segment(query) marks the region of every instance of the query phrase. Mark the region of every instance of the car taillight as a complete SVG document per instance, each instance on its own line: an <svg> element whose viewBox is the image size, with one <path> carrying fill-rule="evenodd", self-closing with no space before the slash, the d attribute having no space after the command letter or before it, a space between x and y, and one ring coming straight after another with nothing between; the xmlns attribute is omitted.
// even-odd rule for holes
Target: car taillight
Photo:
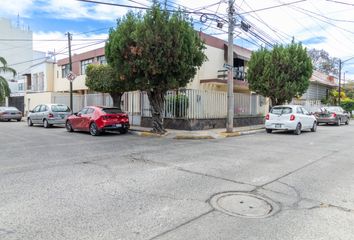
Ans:
<svg viewBox="0 0 354 240"><path fill-rule="evenodd" d="M48 116L48 118L54 118L54 115L51 113L49 113Z"/></svg>
<svg viewBox="0 0 354 240"><path fill-rule="evenodd" d="M270 115L268 113L265 118L267 120L271 119L270 118Z"/></svg>
<svg viewBox="0 0 354 240"><path fill-rule="evenodd" d="M334 118L338 115L335 113L333 113L332 116Z"/></svg>
<svg viewBox="0 0 354 240"><path fill-rule="evenodd" d="M290 117L290 121L294 121L295 119L295 115L292 114Z"/></svg>

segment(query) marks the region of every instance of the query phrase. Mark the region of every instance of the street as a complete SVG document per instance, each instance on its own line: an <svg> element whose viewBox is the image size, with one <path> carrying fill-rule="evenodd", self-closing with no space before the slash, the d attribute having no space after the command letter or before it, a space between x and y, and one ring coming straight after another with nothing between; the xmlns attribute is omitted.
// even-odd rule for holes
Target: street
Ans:
<svg viewBox="0 0 354 240"><path fill-rule="evenodd" d="M87 133L69 133L62 127L45 128L41 127L28 127L25 122L0 122L0 240L61 239L87 239L138 240L142 239L187 240L235 240L304 239L353 240L354 233L354 126L319 126L316 133L307 131L298 136L288 133L277 132L270 134L265 133L229 138L209 140L180 140L152 137L142 137L129 134L122 135L114 133L93 137ZM217 194L232 194L241 195L249 205L242 209L236 205L245 203L237 197L226 198Z"/></svg>

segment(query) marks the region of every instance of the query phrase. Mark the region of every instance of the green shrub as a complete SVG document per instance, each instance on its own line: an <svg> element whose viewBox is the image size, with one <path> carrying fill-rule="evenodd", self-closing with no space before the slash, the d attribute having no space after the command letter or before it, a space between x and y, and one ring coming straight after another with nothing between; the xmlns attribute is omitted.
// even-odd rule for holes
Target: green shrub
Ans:
<svg viewBox="0 0 354 240"><path fill-rule="evenodd" d="M347 111L351 113L352 113L352 112L354 109L354 99L344 99L346 100L342 100L340 105L341 105L342 108Z"/></svg>
<svg viewBox="0 0 354 240"><path fill-rule="evenodd" d="M166 106L166 112L168 116L180 117L184 117L187 115L189 103L189 100L187 96L179 94L180 95L172 96L168 96L165 98Z"/></svg>

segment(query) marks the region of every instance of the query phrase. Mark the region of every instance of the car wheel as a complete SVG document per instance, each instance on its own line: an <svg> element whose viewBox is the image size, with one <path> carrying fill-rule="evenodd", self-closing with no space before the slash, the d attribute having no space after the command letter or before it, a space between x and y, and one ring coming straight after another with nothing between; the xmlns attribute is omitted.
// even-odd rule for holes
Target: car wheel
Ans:
<svg viewBox="0 0 354 240"><path fill-rule="evenodd" d="M29 126L33 126L32 120L29 118L27 120L27 125Z"/></svg>
<svg viewBox="0 0 354 240"><path fill-rule="evenodd" d="M19 122L23 119L17 119L18 123Z"/></svg>
<svg viewBox="0 0 354 240"><path fill-rule="evenodd" d="M302 124L298 123L295 130L294 131L295 136L296 135L300 135L301 133L301 125Z"/></svg>
<svg viewBox="0 0 354 240"><path fill-rule="evenodd" d="M12 119L7 119L8 122L12 121L10 120Z"/></svg>
<svg viewBox="0 0 354 240"><path fill-rule="evenodd" d="M271 132L272 134L272 129L266 129L266 132L270 134Z"/></svg>
<svg viewBox="0 0 354 240"><path fill-rule="evenodd" d="M318 125L316 121L315 120L311 129L312 132L316 132L317 130L317 125Z"/></svg>
<svg viewBox="0 0 354 240"><path fill-rule="evenodd" d="M66 122L65 126L67 131L69 132L73 132L73 129L71 124L70 121L66 121Z"/></svg>
<svg viewBox="0 0 354 240"><path fill-rule="evenodd" d="M96 136L100 135L100 133L98 129L96 124L94 122L90 124L89 131L92 136Z"/></svg>
<svg viewBox="0 0 354 240"><path fill-rule="evenodd" d="M43 123L44 128L49 128L50 126L50 125L46 119L45 120L44 118Z"/></svg>
<svg viewBox="0 0 354 240"><path fill-rule="evenodd" d="M342 119L338 118L336 125L339 126L341 125L341 120Z"/></svg>
<svg viewBox="0 0 354 240"><path fill-rule="evenodd" d="M348 117L346 122L344 123L347 125L349 125L350 118Z"/></svg>

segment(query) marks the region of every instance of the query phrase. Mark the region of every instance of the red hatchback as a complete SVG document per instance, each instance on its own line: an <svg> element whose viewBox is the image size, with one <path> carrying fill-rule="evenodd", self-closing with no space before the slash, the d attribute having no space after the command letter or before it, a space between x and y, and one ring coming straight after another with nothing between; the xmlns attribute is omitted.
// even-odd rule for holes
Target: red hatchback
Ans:
<svg viewBox="0 0 354 240"><path fill-rule="evenodd" d="M123 112L117 108L113 107L89 106L79 111L79 112L69 116L66 121L66 127L67 131L71 132L75 130L82 131L88 131L91 135L96 136L107 131L118 131L122 134L127 133L130 126L129 121L128 115Z"/></svg>

